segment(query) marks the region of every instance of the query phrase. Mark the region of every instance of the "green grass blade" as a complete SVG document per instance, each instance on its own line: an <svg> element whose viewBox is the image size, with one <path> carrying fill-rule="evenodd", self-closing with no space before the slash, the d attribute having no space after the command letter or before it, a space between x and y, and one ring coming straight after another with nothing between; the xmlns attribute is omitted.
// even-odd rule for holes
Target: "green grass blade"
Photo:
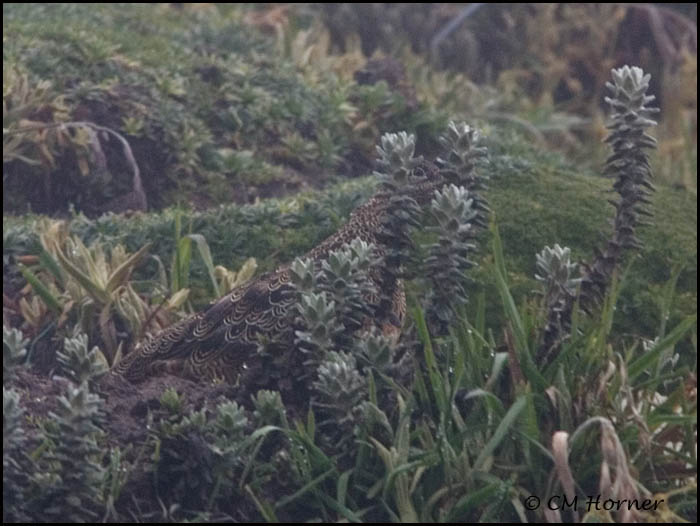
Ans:
<svg viewBox="0 0 700 526"><path fill-rule="evenodd" d="M56 254L62 266L88 293L95 300L103 305L109 303L111 298L109 294L104 288L97 284L86 274L69 260L65 255L62 250L57 247Z"/></svg>
<svg viewBox="0 0 700 526"><path fill-rule="evenodd" d="M451 523L466 520L468 516L472 511L491 503L495 495L501 492L502 483L493 483L477 490L461 498L447 516L444 522Z"/></svg>
<svg viewBox="0 0 700 526"><path fill-rule="evenodd" d="M349 479L353 472L353 470L349 470L342 473L338 479L337 484L337 501L339 505L345 507L345 504L347 495L348 485Z"/></svg>
<svg viewBox="0 0 700 526"><path fill-rule="evenodd" d="M39 254L39 260L43 267L49 271L56 279L59 284L63 285L65 280L64 276L59 264L53 256L47 251L42 247Z"/></svg>
<svg viewBox="0 0 700 526"><path fill-rule="evenodd" d="M637 378L643 373L651 368L657 369L656 364L665 350L675 345L696 323L697 316L693 315L680 322L670 333L661 339L647 352L642 356L630 363L628 370L629 378L631 382Z"/></svg>
<svg viewBox="0 0 700 526"><path fill-rule="evenodd" d="M248 484L244 487L246 491L252 499L256 507L263 517L267 522L276 523L280 521L277 518L273 508L266 500L258 498Z"/></svg>
<svg viewBox="0 0 700 526"><path fill-rule="evenodd" d="M527 339L521 318L509 289L507 282L507 273L504 260L502 243L496 223L493 220L491 229L492 231L494 262L494 268L497 287L501 296L507 318L512 322L515 340L520 350L528 350Z"/></svg>
<svg viewBox="0 0 700 526"><path fill-rule="evenodd" d="M59 301L34 273L22 264L18 264L18 268L23 276L32 287L36 293L52 311L60 315L63 310Z"/></svg>
<svg viewBox="0 0 700 526"><path fill-rule="evenodd" d="M527 396L521 395L510 408L501 421L491 438L479 454L474 464L475 469L482 469L486 461L493 453L503 440L516 422L521 412L525 409L527 402Z"/></svg>
<svg viewBox="0 0 700 526"><path fill-rule="evenodd" d="M664 337L666 329L666 324L669 318L678 279L684 266L677 263L672 270L671 276L667 283L664 285L660 300L661 320L657 336Z"/></svg>
<svg viewBox="0 0 700 526"><path fill-rule="evenodd" d="M491 392L481 389L474 389L465 395L462 400L464 402L473 398L483 398L487 409L493 412L500 417L505 414L505 409L500 399Z"/></svg>
<svg viewBox="0 0 700 526"><path fill-rule="evenodd" d="M201 257L204 262L207 269L215 296L220 298L221 294L217 280L215 276L213 260L209 246L204 237L200 234L189 234L187 237L191 239L195 242Z"/></svg>
<svg viewBox="0 0 700 526"><path fill-rule="evenodd" d="M297 499L313 489L330 476L336 472L335 466L307 483L294 493L280 500L274 505L274 509L279 509L283 507Z"/></svg>
<svg viewBox="0 0 700 526"><path fill-rule="evenodd" d="M527 379L535 385L538 392L544 391L548 384L536 366L529 348L527 336L522 319L508 287L502 244L496 223L492 221L491 225L494 261L494 273L498 290L505 310L505 314L511 325L516 347L516 351Z"/></svg>
<svg viewBox="0 0 700 526"><path fill-rule="evenodd" d="M143 247L133 254L116 269L112 273L106 285L105 289L110 293L118 287L121 286L128 277L135 267L146 255L151 246L151 242L143 246Z"/></svg>
<svg viewBox="0 0 700 526"><path fill-rule="evenodd" d="M411 311L415 320L418 334L423 344L426 366L431 384L439 410L442 414L448 410L448 403L444 387L444 383L438 368L430 336L422 310L415 299L411 296Z"/></svg>

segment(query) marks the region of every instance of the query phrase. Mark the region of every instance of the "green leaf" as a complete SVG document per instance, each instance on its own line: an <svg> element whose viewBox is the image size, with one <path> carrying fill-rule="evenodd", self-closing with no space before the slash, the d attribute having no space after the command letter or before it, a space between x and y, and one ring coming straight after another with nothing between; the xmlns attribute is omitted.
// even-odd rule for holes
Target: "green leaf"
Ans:
<svg viewBox="0 0 700 526"><path fill-rule="evenodd" d="M133 270L133 269L145 256L151 246L151 243L146 243L143 247L133 254L116 269L112 273L105 287L106 291L110 293L123 284Z"/></svg>
<svg viewBox="0 0 700 526"><path fill-rule="evenodd" d="M513 325L515 339L519 349L528 349L527 340L521 318L511 294L507 282L507 272L505 267L502 244L497 226L494 219L491 225L494 259L495 263L494 267L496 283L504 305L506 315Z"/></svg>
<svg viewBox="0 0 700 526"><path fill-rule="evenodd" d="M353 472L352 469L342 473L338 479L337 484L337 501L339 505L344 507L346 499L349 479Z"/></svg>
<svg viewBox="0 0 700 526"><path fill-rule="evenodd" d="M61 314L62 310L63 310L59 301L34 273L21 263L18 265L19 269L23 276L41 298L47 306L57 314Z"/></svg>
<svg viewBox="0 0 700 526"><path fill-rule="evenodd" d="M488 505L493 501L493 497L501 491L502 483L493 483L472 492L461 498L446 517L445 522L450 523L467 520L470 512L484 506Z"/></svg>
<svg viewBox="0 0 700 526"><path fill-rule="evenodd" d="M437 366L434 352L430 336L427 327L423 312L415 298L411 295L410 302L412 307L411 311L416 322L417 330L419 337L423 343L424 353L430 381L440 412L444 413L448 411L448 400L445 391L444 383Z"/></svg>
<svg viewBox="0 0 700 526"><path fill-rule="evenodd" d="M466 401L472 398L483 398L487 409L500 417L500 416L505 414L505 409L500 399L491 392L481 389L475 389L464 395L463 401Z"/></svg>
<svg viewBox="0 0 700 526"><path fill-rule="evenodd" d="M221 293L218 282L215 275L215 270L209 246L204 237L200 234L189 234L187 237L193 240L196 244L201 257L205 264L212 284L214 294L218 297L220 297Z"/></svg>
<svg viewBox="0 0 700 526"><path fill-rule="evenodd" d="M503 248L495 218L491 223L494 259L494 271L497 287L503 303L507 320L510 322L518 356L520 360L520 364L527 379L534 384L538 392L543 391L549 384L540 373L532 357L528 344L527 336L523 322L509 289L507 281L507 274L504 261Z"/></svg>
<svg viewBox="0 0 700 526"><path fill-rule="evenodd" d="M59 284L63 285L64 281L64 276L59 264L51 254L42 247L39 254L39 260L44 268L46 268L56 279Z"/></svg>
<svg viewBox="0 0 700 526"><path fill-rule="evenodd" d="M517 420L518 417L526 406L527 402L527 395L521 395L510 408L501 421L496 430L491 438L481 451L474 464L475 469L483 469L485 462L493 453L506 436Z"/></svg>
<svg viewBox="0 0 700 526"><path fill-rule="evenodd" d="M628 371L630 382L632 382L636 379L643 373L653 368L656 370L655 364L665 350L675 345L695 324L697 319L697 315L693 315L680 322L670 333L656 343L649 351L639 358L629 364Z"/></svg>
<svg viewBox="0 0 700 526"><path fill-rule="evenodd" d="M245 485L245 489L252 499L258 510L266 521L269 522L275 523L279 522L274 511L273 507L264 499L257 497L249 485Z"/></svg>
<svg viewBox="0 0 700 526"><path fill-rule="evenodd" d="M61 249L57 246L55 251L58 258L66 271L78 281L78 282L88 293L93 299L102 305L109 303L110 296L106 289L93 281L90 276L86 274L69 260L65 255ZM91 257L83 255L88 265L95 270Z"/></svg>
<svg viewBox="0 0 700 526"><path fill-rule="evenodd" d="M279 509L283 507L297 499L313 489L331 475L336 473L335 467L332 467L322 474L310 481L297 491L291 495L280 500L275 504L274 508Z"/></svg>

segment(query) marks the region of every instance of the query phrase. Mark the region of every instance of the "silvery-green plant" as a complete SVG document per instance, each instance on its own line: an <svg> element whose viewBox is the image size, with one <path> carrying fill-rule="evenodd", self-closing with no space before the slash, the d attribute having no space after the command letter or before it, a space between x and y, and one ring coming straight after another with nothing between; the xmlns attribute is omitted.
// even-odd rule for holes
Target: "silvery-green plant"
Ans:
<svg viewBox="0 0 700 526"><path fill-rule="evenodd" d="M64 395L58 398L58 411L49 413L51 425L47 426L46 435L51 447L42 460L47 462L45 471L35 471L32 482L34 502L29 503L28 509L41 510L35 520L48 521L72 521L81 522L98 518L97 510L103 507L101 485L106 471L102 464L103 450L98 444L98 439L103 435L102 426L104 421L103 400L97 395L90 393L87 382L82 382L79 386L69 385Z"/></svg>
<svg viewBox="0 0 700 526"><path fill-rule="evenodd" d="M454 317L456 306L466 303L465 274L474 264L467 256L475 250L474 240L487 223L488 205L481 192L486 188L485 182L487 177L478 173L478 167L488 162L488 153L477 130L463 122L450 122L447 130L440 138L440 143L447 153L436 160L441 180L450 184L433 191L433 198L428 209L426 221L432 225L429 229L438 239L427 247L427 256L422 265L422 275L429 277L431 287L427 307L428 313L438 324L438 331L443 332Z"/></svg>
<svg viewBox="0 0 700 526"><path fill-rule="evenodd" d="M25 491L29 486L29 476L34 469L32 460L27 453L27 437L22 425L25 413L19 402L19 395L15 390L3 388L3 522L30 522L25 501Z"/></svg>
<svg viewBox="0 0 700 526"><path fill-rule="evenodd" d="M568 317L566 315L569 303L575 298L581 280L578 276L578 264L571 262L571 252L569 248L555 244L554 247L545 247L536 257L537 272L535 277L542 285L543 306L547 316L543 337L544 344L542 349L548 349L552 347L552 338L568 336L570 330Z"/></svg>
<svg viewBox="0 0 700 526"><path fill-rule="evenodd" d="M376 147L378 155L377 164L379 170L374 173L380 183L380 189L392 193L401 192L409 185L417 180L414 170L422 163L422 157L414 157L415 149L415 136L403 131L398 133L386 133L381 138L381 146Z"/></svg>
<svg viewBox="0 0 700 526"><path fill-rule="evenodd" d="M178 414L182 411L183 400L174 387L167 387L163 392L160 397L159 401L162 407L174 415Z"/></svg>
<svg viewBox="0 0 700 526"><path fill-rule="evenodd" d="M26 347L30 340L25 339L23 334L20 330L13 328L9 328L3 325L3 375L4 381L8 381L13 377L15 367L25 362L27 351Z"/></svg>
<svg viewBox="0 0 700 526"><path fill-rule="evenodd" d="M329 299L325 292L308 292L301 295L297 308L302 329L295 331L295 342L303 352L319 352L332 346L335 335L341 331L336 321L335 303Z"/></svg>
<svg viewBox="0 0 700 526"><path fill-rule="evenodd" d="M292 282L300 293L300 300L296 307L300 328L296 333L296 342L302 350L307 352L349 348L352 344L352 334L362 327L365 319L374 315L378 304L379 293L369 275L370 269L379 263L374 246L359 239L355 239L340 249L331 252L327 258L317 263L307 260L298 259L292 264L290 273ZM322 355L316 354L316 360L322 359Z"/></svg>
<svg viewBox="0 0 700 526"><path fill-rule="evenodd" d="M151 439L155 442L154 467L154 481L159 492L165 498L175 498L186 507L203 507L216 497L216 492L232 477L232 473L226 473L227 477L223 484L217 478L239 459L234 455L230 455L215 443L214 418L208 418L208 410L203 408L199 410L192 410L186 415L172 414L152 428Z"/></svg>
<svg viewBox="0 0 700 526"><path fill-rule="evenodd" d="M64 339L64 352L57 351L57 358L62 370L62 374L77 384L87 381L93 382L108 372L109 368L106 359L98 347L94 346L88 351L88 336L82 332L73 337Z"/></svg>
<svg viewBox="0 0 700 526"><path fill-rule="evenodd" d="M4 475L11 478L3 486L14 495L12 504L7 507L14 520L51 521L61 520L78 521L95 520L104 506L102 487L106 471L102 464L103 454L98 442L103 433L102 426L104 421L103 400L90 392L89 383L106 372L106 365L97 348L87 351L87 336L80 335L65 340L65 352L59 352L58 357L65 374L72 381L66 384L64 394L57 399L58 409L50 413L43 437L47 446L33 461L24 451L27 440L19 421L23 412L19 404L19 396L13 391L4 390L4 455L3 459ZM8 371L8 365L20 361L26 353L24 349L26 343L20 331L4 329L4 370Z"/></svg>
<svg viewBox="0 0 700 526"><path fill-rule="evenodd" d="M317 378L313 384L313 396L312 405L320 410L326 417L319 423L323 425L337 425L344 428L346 424L355 422L356 409L365 396L367 388L367 379L358 371L356 358L350 353L331 351L319 365L317 369Z"/></svg>
<svg viewBox="0 0 700 526"><path fill-rule="evenodd" d="M311 292L315 289L316 278L315 265L312 259L306 258L296 258L290 266L290 275L292 283L295 285L296 289L302 293Z"/></svg>
<svg viewBox="0 0 700 526"><path fill-rule="evenodd" d="M229 401L218 404L217 411L216 420L215 424L221 435L225 435L230 440L242 436L248 424L248 420L243 407L239 406L236 402Z"/></svg>
<svg viewBox="0 0 700 526"><path fill-rule="evenodd" d="M383 217L379 237L382 242L388 249L385 259L387 272L395 274L397 279L402 264L410 258L414 246L409 236L410 228L420 226L421 210L419 205L411 191L427 181L426 172L422 167L426 164L422 157L414 157L415 149L415 136L402 132L397 134L391 133L384 134L381 139L381 147L376 147L379 154L377 164L379 169L373 173L379 181L379 190L389 195L388 205Z"/></svg>
<svg viewBox="0 0 700 526"><path fill-rule="evenodd" d="M482 137L478 130L463 122L457 122L451 121L446 132L439 139L440 143L447 153L445 157L438 158L435 163L440 167L439 174L447 181L466 188L473 201L473 208L477 213L473 223L485 229L488 223L486 215L490 212L487 201L482 194L486 189L486 183L488 176L482 172L478 172L477 168L488 163L488 149L482 145Z"/></svg>
<svg viewBox="0 0 700 526"><path fill-rule="evenodd" d="M253 415L258 426L263 425L278 425L286 420L286 410L278 391L264 390L259 390L255 397L251 397L253 402L254 408Z"/></svg>
<svg viewBox="0 0 700 526"><path fill-rule="evenodd" d="M467 302L467 294L465 288L465 271L476 265L467 258L477 247L472 243L476 235L479 211L475 208L475 200L466 188L450 184L440 191L436 190L429 210L436 226L429 228L437 237L437 241L428 247L428 255L424 263L425 273L429 278L432 286L429 298L428 311L443 324L449 323L454 315L454 307Z"/></svg>
<svg viewBox="0 0 700 526"><path fill-rule="evenodd" d="M636 236L636 227L645 223L641 216L652 216L647 206L651 204L650 197L653 190L652 175L647 150L656 148L656 140L646 133L646 129L657 124L651 117L660 109L648 106L656 97L646 94L649 87L650 74L644 74L642 68L626 66L612 70L613 82L605 83L612 95L604 99L611 107L611 119L607 126L611 134L604 140L613 149L605 164L604 174L615 179L613 187L619 195L618 201L610 201L616 210L613 222L613 232L605 247L592 262L583 265L585 270L581 285L581 307L588 313L601 302L625 250L641 248L642 243Z"/></svg>
<svg viewBox="0 0 700 526"><path fill-rule="evenodd" d="M357 357L362 368L369 367L374 368L382 372L387 372L393 365L394 358L396 353L396 345L394 344L376 328L373 328L355 342L355 348L357 353Z"/></svg>
<svg viewBox="0 0 700 526"><path fill-rule="evenodd" d="M614 179L613 187L619 197L609 201L615 208L612 233L603 249L598 249L592 261L583 263L579 294L566 298L564 305L556 305L559 327L548 326L549 331L538 354L540 361L548 361L555 355L562 341L567 337L574 305L577 299L583 313L590 313L600 305L611 284L613 275L620 265L624 254L629 250L642 248L641 242L636 236L637 227L647 223L642 217L652 215L647 207L651 204L650 197L654 189L648 151L656 147L656 140L644 131L657 123L650 117L658 112L658 108L648 106L656 97L647 94L650 76L637 67L625 66L612 70L613 82L605 83L611 94L605 99L611 108L610 120L607 126L611 133L604 141L610 145L612 152L606 161L603 173ZM551 319L555 314L549 313L547 317Z"/></svg>
<svg viewBox="0 0 700 526"><path fill-rule="evenodd" d="M374 247L359 239L355 239L351 243L340 250L332 252L327 259L321 262L321 270L318 282L319 289L327 293L335 303L340 322L347 333L352 332L360 328L365 318L374 314L378 292L374 283L369 276L369 269L380 264L375 254Z"/></svg>

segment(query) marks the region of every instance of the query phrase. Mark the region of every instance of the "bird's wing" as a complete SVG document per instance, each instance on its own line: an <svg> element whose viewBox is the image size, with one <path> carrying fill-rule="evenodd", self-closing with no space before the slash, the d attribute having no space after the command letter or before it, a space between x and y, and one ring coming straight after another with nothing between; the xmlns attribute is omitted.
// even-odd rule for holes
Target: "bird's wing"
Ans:
<svg viewBox="0 0 700 526"><path fill-rule="evenodd" d="M229 378L244 362L249 353L255 351L265 339L290 336L290 322L287 312L295 297L293 285L289 284L288 272L281 270L276 272L263 275L248 283L234 289L230 293L211 304L205 310L167 328L141 344L115 367L115 372L132 381L138 381L145 378L156 363L179 362L189 369L189 374L196 374L199 369L205 374ZM222 371L211 370L222 367L228 370Z"/></svg>

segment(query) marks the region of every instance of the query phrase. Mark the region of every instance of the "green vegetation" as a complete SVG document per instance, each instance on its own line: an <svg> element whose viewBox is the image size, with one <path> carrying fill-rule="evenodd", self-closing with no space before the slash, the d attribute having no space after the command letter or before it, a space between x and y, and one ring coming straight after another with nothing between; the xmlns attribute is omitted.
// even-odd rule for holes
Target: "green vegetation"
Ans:
<svg viewBox="0 0 700 526"><path fill-rule="evenodd" d="M4 116L4 211L25 212L31 210L48 213L64 212L68 203L92 215L109 210L145 209L146 199L151 209L177 203L185 193L198 206L251 200L260 194L267 197L275 186L319 185L336 172L353 174L354 167L369 167L379 128L397 126L414 131L420 122L408 114L400 94L382 85L355 88L330 71L311 82L305 82L292 61L275 58L275 47L244 22L244 12L233 12L222 18L216 8L191 6L187 17L168 6L100 6L57 4L6 4L4 8L3 84ZM139 162L140 174L134 175L132 156ZM362 138L353 129L360 125L367 131Z"/></svg>
<svg viewBox="0 0 700 526"><path fill-rule="evenodd" d="M596 120L612 51L604 43L627 23L625 7L517 7L510 14L525 33L527 46L512 47L513 29L503 35L507 58L484 53L462 70L448 50L464 39L483 51L501 18L488 18L483 35L473 19L429 51L431 58L482 81L495 70L497 90L427 66L427 59L399 49L409 72L371 82L352 77L367 62L358 47L395 50L408 40L416 52L429 52L424 23L441 28L435 17L408 17L399 4L379 10L374 42L355 23L370 6L333 6L316 13L303 6L9 4L4 7L4 213L3 230L3 521L499 521L694 521L697 517L697 203L692 176L697 147L685 131L682 153L665 148L677 139L663 114L687 125L683 105L668 104L674 93L665 89L658 153L650 153L648 80L637 67L615 69L610 87L612 149L604 179L600 148L579 137L561 110L577 109ZM288 364L268 373L282 384L292 373L299 393L184 380L167 374L134 386L104 373L142 338L176 322L254 276L290 262L298 294L294 351L273 363ZM351 242L317 266L298 258L333 232L378 188L396 193L386 224L393 247L380 257L369 244ZM383 256L397 265L406 284L407 312L399 340L362 323L380 310L368 297L385 301L366 271ZM615 501L638 499L636 509L590 509L584 501L595 495ZM430 168L451 183L424 197L410 191L431 176ZM552 496L580 499L578 509L546 509ZM652 195L646 192L650 166L665 172ZM586 66L576 70L574 48L590 50ZM446 111L475 125L447 124ZM573 71L584 72L591 86L578 86ZM642 225L643 208L653 212L652 225ZM574 19L580 41L568 41ZM98 214L132 209L132 215ZM640 509L644 499L661 504Z"/></svg>
<svg viewBox="0 0 700 526"><path fill-rule="evenodd" d="M135 271L138 278L149 280L138 284L144 289L167 285L165 276L154 281L161 267L169 270L175 248L173 234L178 216L183 231L201 235L208 243L214 264L236 269L242 266L250 256L256 259L259 271L269 271L310 249L339 227L354 208L370 195L377 182L368 178L334 185L324 192L307 192L290 198L265 200L259 204L243 206L229 205L202 212L175 209L130 217L106 215L94 220L78 215L68 223L69 232L89 245L97 241L108 248L122 243L128 252L133 252L150 243L149 258ZM610 189L610 181L587 171L579 173L575 166L558 155L549 155L544 163L537 149L524 139L507 136L503 141L499 136L486 141L490 151L490 164L482 170L490 180L489 202L500 228L514 296L518 303L536 287L534 255L545 245L557 243L571 248L574 260L584 258L600 243L608 229L609 206L603 198ZM639 236L645 246L632 262L622 290L624 309L615 319L621 331L651 337L658 326L658 293L671 276L676 265L681 267L673 316L695 313L697 293L697 199L691 194L681 189L660 185L652 198L654 212L653 225L640 229ZM4 253L7 257L35 252L39 232L46 228L39 217L5 218ZM476 284L468 287L471 297L485 289L487 318L494 323L500 318L501 311L492 274L479 265L471 272ZM191 257L190 297L198 308L214 297L208 271L200 257ZM509 154L493 152L507 148L505 139L519 155L516 162ZM492 258L483 248L475 257L482 264Z"/></svg>

